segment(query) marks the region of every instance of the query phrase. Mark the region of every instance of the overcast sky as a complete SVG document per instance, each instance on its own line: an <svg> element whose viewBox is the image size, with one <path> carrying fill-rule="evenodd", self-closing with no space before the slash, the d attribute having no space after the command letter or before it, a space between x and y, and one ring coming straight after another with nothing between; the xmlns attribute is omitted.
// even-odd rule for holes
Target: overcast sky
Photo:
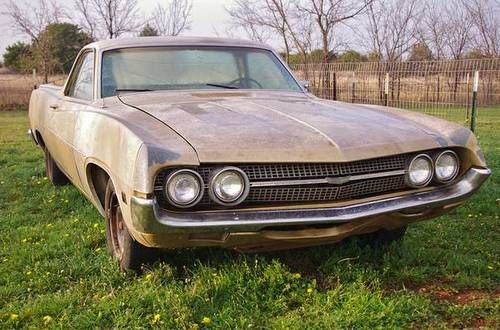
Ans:
<svg viewBox="0 0 500 330"><path fill-rule="evenodd" d="M228 29L227 24L229 18L224 8L231 5L232 0L193 0L192 19L191 29L182 35L201 36L215 36L218 34L225 37ZM3 54L7 46L15 41L22 40L28 41L27 36L20 35L11 29L8 19L3 14L0 18L0 43L0 54ZM141 15L149 14L158 1L144 0L138 0ZM0 12L3 12L10 0L0 0ZM56 0L63 4L72 3L72 0ZM30 0L15 0L21 2ZM243 34L238 36L245 37ZM0 60L4 58L1 55Z"/></svg>

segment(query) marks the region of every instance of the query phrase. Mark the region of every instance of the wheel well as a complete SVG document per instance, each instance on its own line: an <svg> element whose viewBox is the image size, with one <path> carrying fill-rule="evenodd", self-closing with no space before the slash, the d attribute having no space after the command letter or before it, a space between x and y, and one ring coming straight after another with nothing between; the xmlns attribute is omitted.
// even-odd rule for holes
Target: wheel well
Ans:
<svg viewBox="0 0 500 330"><path fill-rule="evenodd" d="M37 131L39 130L35 131L36 140L38 144L39 144L42 149L45 149L45 144L43 139L39 131Z"/></svg>
<svg viewBox="0 0 500 330"><path fill-rule="evenodd" d="M90 177L92 186L99 201L103 210L105 206L105 198L106 188L109 178L109 176L106 171L97 165L93 164L89 164L87 171Z"/></svg>

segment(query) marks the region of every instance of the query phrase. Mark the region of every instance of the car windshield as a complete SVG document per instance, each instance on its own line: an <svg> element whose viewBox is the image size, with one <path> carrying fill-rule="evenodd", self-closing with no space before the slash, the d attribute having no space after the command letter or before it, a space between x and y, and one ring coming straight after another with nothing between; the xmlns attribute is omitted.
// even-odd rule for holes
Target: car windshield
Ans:
<svg viewBox="0 0 500 330"><path fill-rule="evenodd" d="M297 83L288 71L272 52L260 49L237 47L151 47L147 48L133 48L107 51L103 53L101 87L102 97L114 96L118 90L172 90L195 89L262 89L273 90L302 91Z"/></svg>

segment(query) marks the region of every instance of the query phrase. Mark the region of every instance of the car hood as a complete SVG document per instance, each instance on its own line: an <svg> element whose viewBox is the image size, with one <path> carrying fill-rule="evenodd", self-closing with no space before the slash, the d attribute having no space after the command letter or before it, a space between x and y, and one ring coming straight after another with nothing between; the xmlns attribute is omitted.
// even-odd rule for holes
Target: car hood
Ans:
<svg viewBox="0 0 500 330"><path fill-rule="evenodd" d="M123 97L126 103L138 108L159 120L176 132L195 149L201 163L235 162L329 162L358 160L443 147L465 143L470 132L462 127L434 118L401 110L329 101L306 95L295 93L257 92L194 92L188 93L157 92L144 94L130 94Z"/></svg>

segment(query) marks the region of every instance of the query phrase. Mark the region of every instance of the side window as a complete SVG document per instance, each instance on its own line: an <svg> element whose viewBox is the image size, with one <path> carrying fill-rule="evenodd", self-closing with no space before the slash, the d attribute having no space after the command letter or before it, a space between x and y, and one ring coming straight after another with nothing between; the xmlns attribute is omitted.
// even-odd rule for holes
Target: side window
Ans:
<svg viewBox="0 0 500 330"><path fill-rule="evenodd" d="M94 53L90 51L90 52L85 53L80 57L74 72L72 76L70 81L70 85L68 89L67 95L73 97L86 100L92 100L93 96L93 89L94 67Z"/></svg>

